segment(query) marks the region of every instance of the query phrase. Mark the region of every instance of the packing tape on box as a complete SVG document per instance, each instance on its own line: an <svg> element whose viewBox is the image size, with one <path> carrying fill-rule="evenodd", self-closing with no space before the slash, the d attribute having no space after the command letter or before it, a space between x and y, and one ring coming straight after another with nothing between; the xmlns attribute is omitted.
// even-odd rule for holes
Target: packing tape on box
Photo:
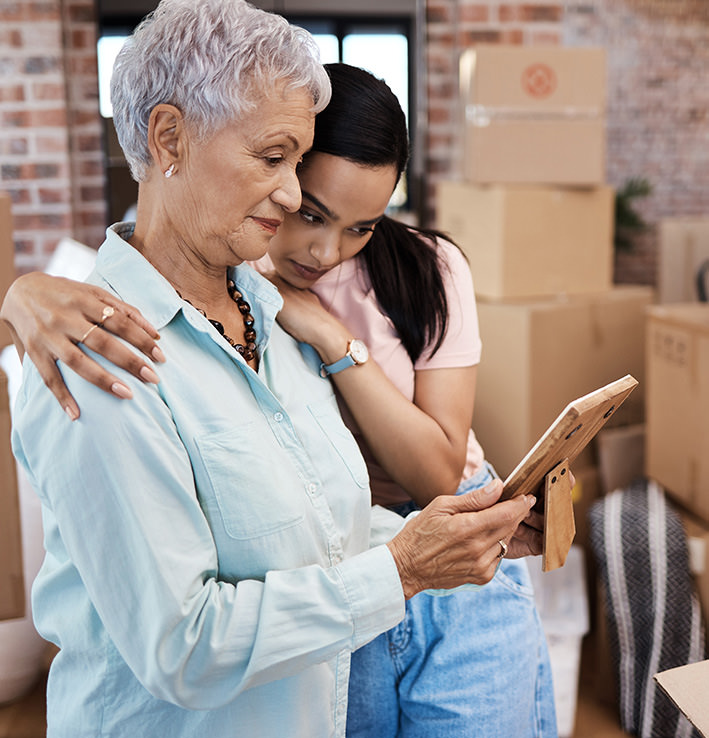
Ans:
<svg viewBox="0 0 709 738"><path fill-rule="evenodd" d="M598 107L580 107L572 106L536 108L530 108L514 106L490 106L475 104L468 104L465 109L465 117L468 122L477 127L487 127L494 121L550 121L573 120L592 120L600 118L603 114L603 110Z"/></svg>

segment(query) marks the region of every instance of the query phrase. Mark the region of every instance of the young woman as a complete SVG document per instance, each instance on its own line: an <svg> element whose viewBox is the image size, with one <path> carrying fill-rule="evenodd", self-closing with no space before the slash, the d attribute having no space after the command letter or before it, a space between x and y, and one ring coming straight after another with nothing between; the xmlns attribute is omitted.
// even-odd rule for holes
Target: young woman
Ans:
<svg viewBox="0 0 709 738"><path fill-rule="evenodd" d="M471 430L476 371L481 349L471 274L462 253L438 233L411 228L383 214L409 157L405 121L397 100L386 85L360 69L340 64L327 66L333 89L332 101L316 118L314 144L298 171L303 200L299 213L289 214L257 267L278 284L286 302L277 320L297 339L310 344L320 356L322 374L334 382L344 419L356 437L368 465L374 503L406 513L439 495L465 492L485 486L495 476ZM353 654L347 734L355 737L556 736L553 694L547 652L524 559L503 558L508 546L501 540L499 570L489 585L455 590L446 597L429 591L409 599L404 621ZM118 377L103 370L77 347L88 316L100 314L106 299L92 288L30 274L17 282L2 310L64 407L79 414L53 362L58 356L91 381L120 396ZM108 332L117 333L151 356L161 359L152 327L142 322L133 308L114 300L117 312L92 334L101 343L92 347L138 376L155 381L153 369ZM510 555L538 551L538 533L528 527L510 542Z"/></svg>

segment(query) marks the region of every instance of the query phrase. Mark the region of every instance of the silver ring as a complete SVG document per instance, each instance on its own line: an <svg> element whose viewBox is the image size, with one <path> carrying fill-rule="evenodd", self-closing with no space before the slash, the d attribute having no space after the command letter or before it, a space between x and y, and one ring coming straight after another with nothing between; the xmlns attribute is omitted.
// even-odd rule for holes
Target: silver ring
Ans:
<svg viewBox="0 0 709 738"><path fill-rule="evenodd" d="M498 541L501 549L499 555L498 553L498 558L501 559L505 557L508 551L508 546L503 539Z"/></svg>

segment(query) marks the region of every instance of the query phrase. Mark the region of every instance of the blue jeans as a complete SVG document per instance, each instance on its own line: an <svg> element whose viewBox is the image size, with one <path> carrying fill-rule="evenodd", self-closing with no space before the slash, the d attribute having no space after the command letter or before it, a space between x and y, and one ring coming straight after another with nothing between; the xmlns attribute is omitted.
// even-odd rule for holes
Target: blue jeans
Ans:
<svg viewBox="0 0 709 738"><path fill-rule="evenodd" d="M347 738L555 738L557 734L552 679L546 643L534 600L533 591L525 560L503 560L492 582L473 590L458 590L447 596L435 596L422 592L407 601L404 621L353 653L350 679ZM485 468L460 485L458 495L483 486L492 480L493 469Z"/></svg>

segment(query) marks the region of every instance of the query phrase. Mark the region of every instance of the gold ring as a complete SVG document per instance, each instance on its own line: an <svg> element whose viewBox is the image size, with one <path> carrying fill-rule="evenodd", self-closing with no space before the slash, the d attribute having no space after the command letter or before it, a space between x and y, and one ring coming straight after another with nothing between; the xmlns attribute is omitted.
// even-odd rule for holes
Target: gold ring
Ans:
<svg viewBox="0 0 709 738"><path fill-rule="evenodd" d="M111 306L105 306L103 310L102 315L100 319L96 325L102 326L106 319L112 316L115 312L115 308Z"/></svg>
<svg viewBox="0 0 709 738"><path fill-rule="evenodd" d="M84 343L92 331L98 327L99 327L99 324L95 323L90 326L90 327L85 333L80 340L79 343Z"/></svg>
<svg viewBox="0 0 709 738"><path fill-rule="evenodd" d="M101 317L98 322L91 325L91 326L85 333L80 340L79 343L84 343L85 341L93 330L98 327L103 327L104 321L115 314L115 308L111 306L104 306Z"/></svg>
<svg viewBox="0 0 709 738"><path fill-rule="evenodd" d="M499 555L498 553L498 558L500 559L505 557L508 551L508 546L503 540L499 540L498 542L501 548Z"/></svg>

